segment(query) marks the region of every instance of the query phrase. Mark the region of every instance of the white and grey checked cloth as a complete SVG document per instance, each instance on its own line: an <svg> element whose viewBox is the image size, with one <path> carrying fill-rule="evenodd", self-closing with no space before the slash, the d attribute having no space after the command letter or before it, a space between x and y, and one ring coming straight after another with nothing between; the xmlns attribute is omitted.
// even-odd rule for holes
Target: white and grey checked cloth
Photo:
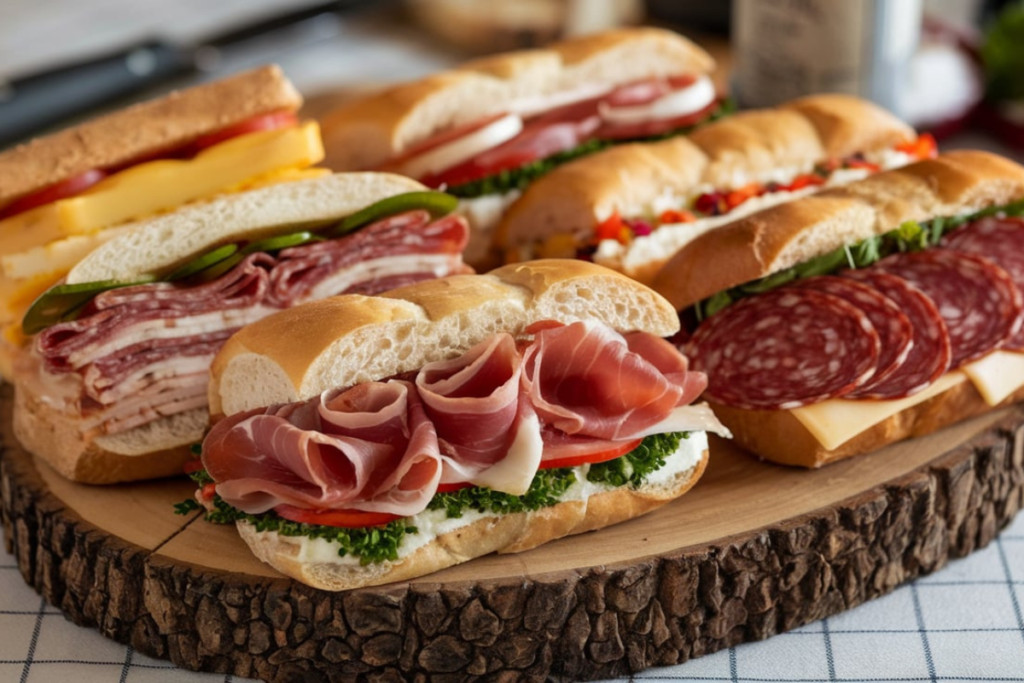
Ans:
<svg viewBox="0 0 1024 683"><path fill-rule="evenodd" d="M742 645L674 667L648 669L633 678L638 681L715 681L745 683L774 682L786 683L914 681L1024 683L1024 518L1023 514L989 546L941 570L856 609L761 642ZM245 682L231 676L203 674L175 669L170 663L143 656L92 631L73 625L24 584L11 556L0 552L0 683L184 683Z"/></svg>

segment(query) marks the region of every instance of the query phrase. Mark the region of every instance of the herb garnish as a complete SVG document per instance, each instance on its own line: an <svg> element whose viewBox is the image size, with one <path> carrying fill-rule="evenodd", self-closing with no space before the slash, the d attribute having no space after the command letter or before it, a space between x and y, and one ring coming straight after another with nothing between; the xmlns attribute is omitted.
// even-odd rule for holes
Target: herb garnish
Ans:
<svg viewBox="0 0 1024 683"><path fill-rule="evenodd" d="M677 432L673 433L659 434L646 437L637 448L621 457L602 463L591 465L587 475L588 482L603 483L618 487L629 485L633 489L639 488L650 474L658 470L666 464L666 458L678 450L681 440L689 438L689 432Z"/></svg>

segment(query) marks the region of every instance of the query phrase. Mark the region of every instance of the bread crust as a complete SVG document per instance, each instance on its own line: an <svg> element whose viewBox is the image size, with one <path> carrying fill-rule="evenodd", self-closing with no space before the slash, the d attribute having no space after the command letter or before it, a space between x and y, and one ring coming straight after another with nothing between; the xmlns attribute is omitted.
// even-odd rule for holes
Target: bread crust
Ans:
<svg viewBox="0 0 1024 683"><path fill-rule="evenodd" d="M776 108L742 112L698 128L685 139L676 137L653 143L621 145L562 165L531 184L504 217L495 234L495 242L504 249L534 243L552 234L571 233L580 241L592 237L596 225L616 211L628 211L630 207L647 207L667 191L683 197L705 187L731 189L769 177L780 169L809 169L816 163L847 157L853 154L877 152L913 139L914 131L891 114L869 102L851 96L819 95L797 100Z"/></svg>
<svg viewBox="0 0 1024 683"><path fill-rule="evenodd" d="M109 484L145 480L180 475L186 462L194 458L190 450L190 444L201 439L201 432L186 436L185 443L141 455L128 456L108 450L92 439L84 439L78 429L77 422L42 401L16 383L13 417L14 434L25 449L49 464L60 474L71 481L89 484Z"/></svg>
<svg viewBox="0 0 1024 683"><path fill-rule="evenodd" d="M996 408L988 405L970 381L963 381L932 398L900 412L866 430L834 449L829 450L822 446L790 411L743 410L710 401L717 417L732 431L735 444L763 459L784 465L817 468L845 458L873 451L905 439L922 436ZM1024 399L1024 388L1002 402L999 407L1013 404Z"/></svg>
<svg viewBox="0 0 1024 683"><path fill-rule="evenodd" d="M978 151L956 151L890 171L880 173L843 187L826 190L796 202L775 206L699 236L673 256L655 277L652 286L680 310L715 293L769 275L848 244L892 230L905 221L923 221L938 216L953 215L1007 203L1024 197L1024 167L994 154Z"/></svg>
<svg viewBox="0 0 1024 683"><path fill-rule="evenodd" d="M683 495L699 480L707 466L708 454L706 449L696 466L678 475L672 485L658 489L646 487L636 490L625 487L592 495L587 501L569 501L536 511L498 516L489 516L442 535L397 561L364 566L303 562L296 558L304 538L256 532L254 527L244 522L237 523L239 533L257 557L282 573L319 589L337 591L409 580L494 552L503 553L522 552L556 539L602 528L645 514Z"/></svg>
<svg viewBox="0 0 1024 683"><path fill-rule="evenodd" d="M0 154L0 208L22 196L94 169L115 168L189 143L202 135L220 130L259 115L280 111L296 111L301 105L303 99L277 66L270 65L251 70L229 78L171 93L163 97L134 105L41 138L34 139Z"/></svg>
<svg viewBox="0 0 1024 683"><path fill-rule="evenodd" d="M543 49L511 52L466 63L457 69L435 74L418 81L394 86L380 93L352 103L324 116L322 124L329 165L339 171L375 168L419 142L444 129L470 123L507 110L514 101L527 97L542 96L597 84L618 85L646 78L684 74L703 75L715 68L711 56L685 38L667 30L647 27L622 29L556 43Z"/></svg>
<svg viewBox="0 0 1024 683"><path fill-rule="evenodd" d="M621 331L643 330L664 338L678 330L678 317L670 304L645 286L608 269L578 260L544 260L505 266L485 275L458 275L400 288L378 297L344 295L285 310L246 326L227 341L211 364L210 411L214 418L276 403L304 400L323 391L419 369L428 361L456 357L498 331L520 336L532 322L544 320L601 322ZM303 344L295 345L293 329L303 329ZM604 299L613 297L619 305L610 307Z"/></svg>

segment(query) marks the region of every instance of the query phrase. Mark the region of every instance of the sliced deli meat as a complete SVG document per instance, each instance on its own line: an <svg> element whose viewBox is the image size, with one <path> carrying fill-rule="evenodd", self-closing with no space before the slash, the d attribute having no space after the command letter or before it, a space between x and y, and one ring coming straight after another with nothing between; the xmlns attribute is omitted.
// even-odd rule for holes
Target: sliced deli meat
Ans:
<svg viewBox="0 0 1024 683"><path fill-rule="evenodd" d="M809 289L782 288L744 299L708 319L697 330L685 348L686 355L692 360L694 369L708 375L707 395L710 399L737 408L770 410L789 409L845 395L864 385L876 373L880 351L879 336L867 315L851 304L837 296Z"/></svg>
<svg viewBox="0 0 1024 683"><path fill-rule="evenodd" d="M798 281L791 286L799 288L808 288L834 295L852 304L865 313L879 335L880 351L877 370L870 380L857 389L847 394L846 398L856 398L870 396L874 390L902 366L910 352L913 341L914 332L910 320L889 297L866 284L834 276L819 276Z"/></svg>
<svg viewBox="0 0 1024 683"><path fill-rule="evenodd" d="M1024 313L1024 298L1009 273L986 258L953 249L940 249L898 254L882 260L872 267L905 279L920 289L935 303L947 326L952 354L950 369L956 369L991 352L1013 337L1019 331Z"/></svg>
<svg viewBox="0 0 1024 683"><path fill-rule="evenodd" d="M1001 218L987 216L947 235L942 242L943 246L985 257L1007 271L1019 289L1024 293L1024 219L1007 217ZM1024 325L1017 333L1003 343L1002 348L1015 351L1024 351Z"/></svg>
<svg viewBox="0 0 1024 683"><path fill-rule="evenodd" d="M871 268L860 270L847 270L842 273L843 277L854 279L869 285L894 302L899 309L910 321L913 332L912 344L906 357L896 370L879 382L870 381L870 389L862 388L856 392L858 398L883 400L904 398L924 390L945 373L949 369L952 355L949 336L944 319L931 299L915 286L903 278Z"/></svg>

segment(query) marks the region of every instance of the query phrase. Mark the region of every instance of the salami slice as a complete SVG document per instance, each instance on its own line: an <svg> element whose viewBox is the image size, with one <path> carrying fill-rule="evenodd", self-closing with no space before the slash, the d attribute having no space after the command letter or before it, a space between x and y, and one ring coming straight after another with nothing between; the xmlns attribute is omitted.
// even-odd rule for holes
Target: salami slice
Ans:
<svg viewBox="0 0 1024 683"><path fill-rule="evenodd" d="M800 288L808 288L837 296L857 307L868 317L880 338L880 353L876 372L866 383L845 397L850 398L869 396L875 387L880 385L904 363L910 351L913 337L913 329L909 319L892 300L869 285L836 276L820 276L801 280L790 286Z"/></svg>
<svg viewBox="0 0 1024 683"><path fill-rule="evenodd" d="M844 395L863 385L875 372L879 356L879 336L865 314L839 297L809 289L788 289L784 288L744 299L712 317L699 327L685 350L693 361L693 368L708 374L707 397L727 405L748 409L790 409Z"/></svg>
<svg viewBox="0 0 1024 683"><path fill-rule="evenodd" d="M949 334L952 355L950 369L956 369L989 353L1017 333L1020 326L1024 303L1021 293L1008 273L988 259L956 250L943 248L911 253L897 254L882 260L872 267L904 278L922 290L936 305L946 324Z"/></svg>
<svg viewBox="0 0 1024 683"><path fill-rule="evenodd" d="M974 222L946 236L942 244L950 248L983 256L1007 271L1018 288L1024 293L1024 218L1003 218L989 217ZM1015 335L1005 342L1002 348L1018 351L1024 351L1024 325Z"/></svg>
<svg viewBox="0 0 1024 683"><path fill-rule="evenodd" d="M951 347L946 325L937 307L927 295L904 279L882 271L870 268L863 270L844 271L841 275L863 282L891 299L910 321L913 329L913 340L907 357L898 369L868 391L862 389L857 391L857 398L886 400L904 398L923 390L940 377L949 369L951 358Z"/></svg>

